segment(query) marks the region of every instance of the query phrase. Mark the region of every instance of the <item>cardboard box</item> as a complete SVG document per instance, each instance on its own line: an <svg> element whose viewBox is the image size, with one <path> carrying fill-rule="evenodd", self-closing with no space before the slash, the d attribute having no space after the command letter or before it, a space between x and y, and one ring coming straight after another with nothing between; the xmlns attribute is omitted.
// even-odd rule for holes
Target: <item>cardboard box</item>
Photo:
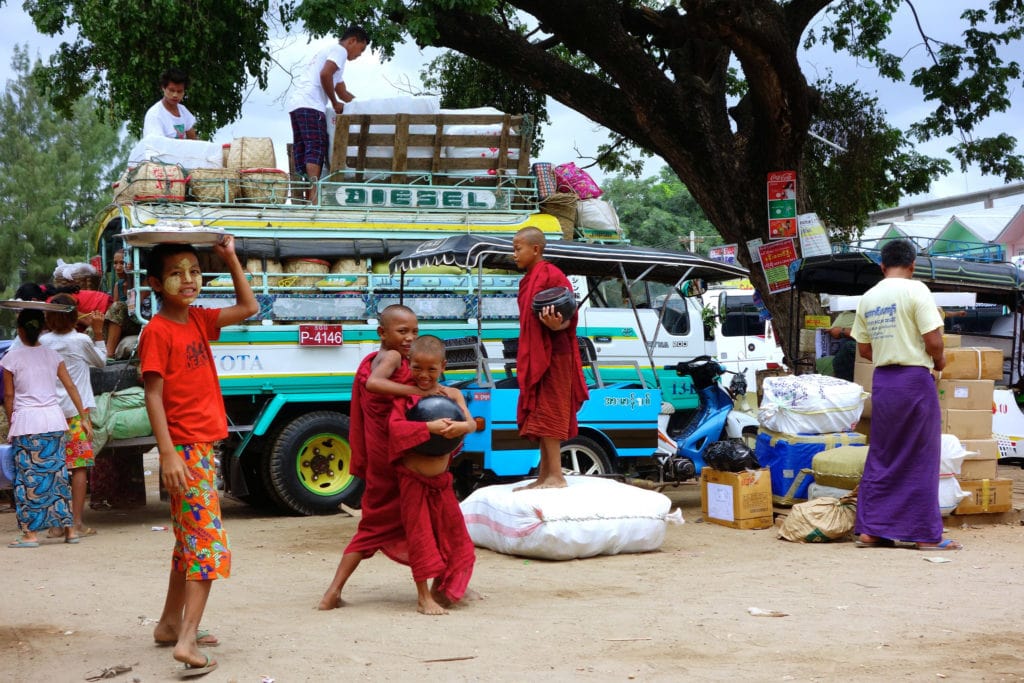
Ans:
<svg viewBox="0 0 1024 683"><path fill-rule="evenodd" d="M736 473L719 471L706 467L701 472L701 508L705 519L710 522L738 529L766 529L773 525L772 493L769 469L751 470Z"/></svg>
<svg viewBox="0 0 1024 683"><path fill-rule="evenodd" d="M940 407L944 409L973 410L991 410L993 405L994 387L994 381L989 379L978 380L942 379L936 383L939 399Z"/></svg>
<svg viewBox="0 0 1024 683"><path fill-rule="evenodd" d="M957 348L961 347L961 336L954 334L942 334L944 348Z"/></svg>
<svg viewBox="0 0 1024 683"><path fill-rule="evenodd" d="M946 365L941 374L942 379L980 379L1003 380L1003 352L999 349L984 347L953 347L945 350Z"/></svg>
<svg viewBox="0 0 1024 683"><path fill-rule="evenodd" d="M953 514L975 514L1009 512L1012 508L1012 479L997 478L995 479L973 480L960 480L961 489L971 495L961 501Z"/></svg>
<svg viewBox="0 0 1024 683"><path fill-rule="evenodd" d="M968 459L976 459L980 460L997 459L1000 457L1000 452L998 442L995 438L975 439L961 439L961 444L966 451L977 453L977 455L968 456Z"/></svg>
<svg viewBox="0 0 1024 683"><path fill-rule="evenodd" d="M997 458L986 458L984 459L964 459L961 464L961 472L956 478L961 481L995 479L997 472Z"/></svg>
<svg viewBox="0 0 1024 683"><path fill-rule="evenodd" d="M872 380L874 369L873 364L863 359L858 354L858 362L855 364L853 381L864 389L864 391L871 394ZM871 399L870 396L865 399L863 409L861 414L862 418L871 418Z"/></svg>
<svg viewBox="0 0 1024 683"><path fill-rule="evenodd" d="M942 433L957 435L961 440L984 439L992 437L992 414L991 409L985 410L969 410L943 409L942 414Z"/></svg>

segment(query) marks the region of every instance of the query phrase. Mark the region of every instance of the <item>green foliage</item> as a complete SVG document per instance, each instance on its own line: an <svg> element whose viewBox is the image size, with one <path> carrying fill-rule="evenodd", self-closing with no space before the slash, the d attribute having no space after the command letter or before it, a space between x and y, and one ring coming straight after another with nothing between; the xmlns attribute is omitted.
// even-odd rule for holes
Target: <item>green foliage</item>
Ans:
<svg viewBox="0 0 1024 683"><path fill-rule="evenodd" d="M38 88L35 76L42 63L30 64L28 49L16 47L11 66L18 78L8 82L0 100L0 198L0 240L5 246L0 251L0 294L10 294L23 281L50 281L58 256L66 261L83 260L89 252L90 231L95 214L109 202L115 160L124 157L128 150L117 129L103 122L98 113L96 100L87 95L71 104L72 116L66 120L52 108Z"/></svg>
<svg viewBox="0 0 1024 683"><path fill-rule="evenodd" d="M1019 82L1022 73L1019 63L1003 59L1024 36L1024 7L1018 0L991 0L988 9L967 9L960 15L966 26L958 43L944 43L930 36L923 25L917 24L931 65L914 69L909 82L921 90L925 101L935 108L921 120L910 126L909 133L919 141L954 135L960 137L960 143L947 149L965 171L974 162L986 173L1002 175L1007 182L1024 178L1024 156L1016 152L1016 140L1004 134L977 139L973 136L979 125L993 113L1006 111L1010 104L1010 87ZM894 81L904 81L903 54L894 54L884 49L880 43L891 34L890 21L901 2L909 6L917 19L916 7L908 0L846 0L832 3L826 11L832 21L817 34L811 30L805 43L830 42L836 50L845 50L874 64L881 75Z"/></svg>
<svg viewBox="0 0 1024 683"><path fill-rule="evenodd" d="M817 135L843 148L845 153L818 139L811 138L805 147L802 180L816 211L835 236L849 238L856 229L867 224L867 214L871 211L898 204L901 195L926 192L932 179L949 172L952 166L945 160L928 157L915 152L912 144L902 132L887 125L885 111L879 108L877 99L859 91L855 86L838 84L827 78L814 85L821 95L821 102L810 130Z"/></svg>
<svg viewBox="0 0 1024 683"><path fill-rule="evenodd" d="M266 17L270 0L25 0L24 5L40 32L52 36L72 28L78 35L73 43L62 43L59 50L36 75L37 82L46 88L55 106L67 116L82 92L95 92L101 103L100 110L113 122L127 121L131 133L140 134L145 111L160 98L159 75L169 67L178 67L191 76L185 105L197 115L197 132L203 137L238 118L241 110L244 83L253 78L262 89L267 86L266 71L270 65Z"/></svg>
<svg viewBox="0 0 1024 683"><path fill-rule="evenodd" d="M420 75L426 90L440 95L442 108L469 108L491 106L508 113L529 115L533 126L531 154L536 156L543 145L542 124L550 123L546 106L546 95L510 80L500 71L479 61L452 51L446 51L425 66Z"/></svg>
<svg viewBox="0 0 1024 683"><path fill-rule="evenodd" d="M602 187L604 193L601 198L612 203L616 209L623 232L634 244L673 249L689 249L690 232L694 231L699 239L696 243L697 251L706 253L709 247L723 244L722 238L708 220L690 193L671 169L663 167L658 175L639 180L621 175L606 181Z"/></svg>

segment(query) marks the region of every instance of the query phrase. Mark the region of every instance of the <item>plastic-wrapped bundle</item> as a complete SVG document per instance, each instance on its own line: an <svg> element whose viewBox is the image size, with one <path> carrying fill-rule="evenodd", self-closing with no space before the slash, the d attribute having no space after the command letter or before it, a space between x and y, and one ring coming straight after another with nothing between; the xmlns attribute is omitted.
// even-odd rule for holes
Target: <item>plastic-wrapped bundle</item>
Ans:
<svg viewBox="0 0 1024 683"><path fill-rule="evenodd" d="M814 374L807 375L773 377L765 378L762 403L758 416L761 425L773 431L794 434L821 434L853 430L860 419L864 404L864 399L868 396L859 385L838 378Z"/></svg>

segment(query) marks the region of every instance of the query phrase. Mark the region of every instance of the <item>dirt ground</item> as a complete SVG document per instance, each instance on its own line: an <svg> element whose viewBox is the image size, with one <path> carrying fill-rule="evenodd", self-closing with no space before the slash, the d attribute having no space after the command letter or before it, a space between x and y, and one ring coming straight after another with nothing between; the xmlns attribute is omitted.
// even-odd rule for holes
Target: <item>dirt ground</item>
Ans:
<svg viewBox="0 0 1024 683"><path fill-rule="evenodd" d="M234 501L225 502L225 515L234 553L233 578L215 583L204 623L223 643L208 651L221 665L205 681L454 680L521 681L592 680L596 681L759 680L934 680L1007 681L1024 679L1024 532L1019 512L948 529L967 549L949 554L897 549L856 549L853 544L803 545L777 540L774 530L741 531L701 522L698 486L690 483L667 493L682 509L687 523L670 527L660 552L561 562L536 561L479 550L473 585L485 597L439 618L418 615L409 571L380 556L362 564L346 589L348 606L328 613L314 609L357 522L348 516L309 518L267 516ZM51 541L36 549L0 549L0 669L8 681L81 681L119 663L133 666L112 681L173 681L175 664L168 649L154 646L150 634L163 600L172 536L154 528L167 525L166 503L129 511L87 512L87 522L100 532L76 546ZM0 539L15 537L15 515L0 514ZM1001 467L1001 476L1015 476L1018 503L1024 496L1022 471ZM751 617L750 607L785 612L782 618ZM924 561L937 556L951 560L940 565Z"/></svg>

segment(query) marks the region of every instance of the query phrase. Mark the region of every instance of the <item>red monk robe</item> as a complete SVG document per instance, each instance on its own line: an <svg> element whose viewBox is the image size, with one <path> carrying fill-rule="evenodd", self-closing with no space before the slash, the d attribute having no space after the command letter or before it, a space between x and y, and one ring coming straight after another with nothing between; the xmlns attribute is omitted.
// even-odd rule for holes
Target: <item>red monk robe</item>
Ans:
<svg viewBox="0 0 1024 683"><path fill-rule="evenodd" d="M401 461L404 455L429 439L430 434L425 423L406 420L405 413L421 399L417 396L394 398L389 428L392 462L398 474L401 499L401 513L408 546L408 557L414 580L418 582L437 578L436 589L453 603L459 601L465 594L471 577L475 560L474 547L453 489L451 472L447 471L429 478L405 467Z"/></svg>
<svg viewBox="0 0 1024 683"><path fill-rule="evenodd" d="M553 287L567 287L571 290L571 284L559 268L547 261L541 260L530 269L520 281L518 297L521 331L517 354L517 374L520 391L517 418L521 431L530 414L537 406L539 397L542 393L562 399L561 404L571 408L568 439L578 435L576 414L588 396L576 334L578 312L573 314L569 327L554 333L542 323L532 308L532 300L540 292ZM551 376L552 362L572 362L571 382L543 382ZM563 377L567 373L557 373Z"/></svg>
<svg viewBox="0 0 1024 683"><path fill-rule="evenodd" d="M379 550L395 561L408 565L408 549L402 521L398 475L390 461L388 439L388 420L395 396L367 391L366 383L372 371L372 362L378 352L370 353L360 364L353 383L350 420L349 441L352 454L349 471L366 482L361 504L362 513L356 533L344 552L361 552L366 559ZM403 358L402 363L389 379L398 383L411 384L411 375L407 360Z"/></svg>

